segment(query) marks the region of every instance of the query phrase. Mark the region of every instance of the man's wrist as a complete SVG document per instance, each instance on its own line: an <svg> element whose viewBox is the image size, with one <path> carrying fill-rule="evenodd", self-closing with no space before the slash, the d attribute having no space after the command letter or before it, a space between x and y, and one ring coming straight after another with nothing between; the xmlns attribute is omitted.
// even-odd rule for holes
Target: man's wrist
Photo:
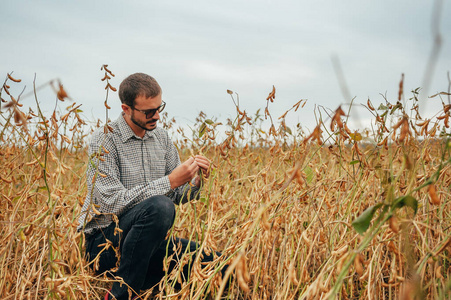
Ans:
<svg viewBox="0 0 451 300"><path fill-rule="evenodd" d="M170 186L170 187L172 190L176 188L176 186L174 182L174 180L171 175L173 174L169 174L168 177L169 182Z"/></svg>

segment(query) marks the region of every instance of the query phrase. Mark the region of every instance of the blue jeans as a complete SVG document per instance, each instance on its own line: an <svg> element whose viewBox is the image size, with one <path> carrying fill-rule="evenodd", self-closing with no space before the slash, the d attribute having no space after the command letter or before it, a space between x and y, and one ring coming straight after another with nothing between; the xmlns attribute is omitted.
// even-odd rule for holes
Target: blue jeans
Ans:
<svg viewBox="0 0 451 300"><path fill-rule="evenodd" d="M197 243L185 239L173 238L165 241L168 230L172 227L175 216L175 209L174 204L170 198L162 195L152 197L138 204L119 217L119 228L123 231L114 235L116 226L114 222L107 227L98 230L87 238L86 252L89 261L93 260L104 247L99 245L111 240L112 247L100 254L98 274L113 269L117 266L118 259L113 247L119 249L121 258L117 270L111 273L122 278L135 292L151 288L161 280L165 274L163 267L163 261L165 257L174 254L173 248L177 248L177 253L192 252L196 251L199 247ZM111 292L118 300L129 299L128 286L114 282ZM203 262L212 261L214 256L203 253ZM184 270L185 279L189 277L190 268L185 265ZM176 262L171 262L169 271L176 266ZM175 258L180 255L174 255Z"/></svg>

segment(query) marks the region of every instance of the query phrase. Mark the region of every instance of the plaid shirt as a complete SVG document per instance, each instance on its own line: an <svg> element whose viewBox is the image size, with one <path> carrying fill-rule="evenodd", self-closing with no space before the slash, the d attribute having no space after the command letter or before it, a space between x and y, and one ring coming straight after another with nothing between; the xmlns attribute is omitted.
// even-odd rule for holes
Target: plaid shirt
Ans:
<svg viewBox="0 0 451 300"><path fill-rule="evenodd" d="M87 172L87 181L88 193L84 202L79 220L79 230L84 228L85 234L90 234L96 229L107 227L113 220L112 214L119 216L140 202L155 195L167 195L176 203L199 197L199 189L195 186L191 187L187 184L171 190L168 175L181 163L177 150L164 129L158 127L151 131L146 131L143 138L136 136L121 114L118 119L110 124L114 131L105 135L103 128L99 128L92 136L89 147L89 164ZM97 209L102 214L94 214Z"/></svg>

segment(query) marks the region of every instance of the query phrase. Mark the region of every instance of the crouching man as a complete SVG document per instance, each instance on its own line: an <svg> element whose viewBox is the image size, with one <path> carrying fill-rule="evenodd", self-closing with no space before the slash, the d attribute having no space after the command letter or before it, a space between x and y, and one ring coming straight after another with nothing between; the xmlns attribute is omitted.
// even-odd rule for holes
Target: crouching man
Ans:
<svg viewBox="0 0 451 300"><path fill-rule="evenodd" d="M164 275L163 266L164 257L174 255L174 248L181 253L197 251L197 243L179 238L166 239L168 231L173 225L175 214L175 204L198 198L201 181L199 170L205 178L209 176L210 162L205 156L197 155L181 163L178 153L165 130L157 126L160 115L165 107L160 86L154 78L141 72L128 76L120 85L119 90L122 112L118 119L110 124L113 130L107 133L101 128L93 134L89 147L90 162L87 173L88 194L85 200L79 220L79 230L83 230L86 236L86 251L89 262L99 255L97 272L101 273L109 270L113 274L122 278L126 284L115 283L104 299L129 299L129 295L135 297L140 290L148 289L160 281ZM202 262L214 260L213 254L209 255L202 253ZM106 251L102 245L108 242L113 243Z"/></svg>

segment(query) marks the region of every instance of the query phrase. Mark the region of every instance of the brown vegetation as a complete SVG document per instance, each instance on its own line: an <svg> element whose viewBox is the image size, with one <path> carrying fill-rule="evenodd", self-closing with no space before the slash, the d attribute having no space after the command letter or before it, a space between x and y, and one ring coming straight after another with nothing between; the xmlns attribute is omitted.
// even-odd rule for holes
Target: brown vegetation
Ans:
<svg viewBox="0 0 451 300"><path fill-rule="evenodd" d="M208 266L195 262L190 280L177 291L170 282L179 278L178 269L167 275L156 289L142 294L143 299L150 296L162 299L222 299L316 299L324 298L355 299L382 299L449 298L451 294L451 208L450 199L451 169L449 116L451 105L443 103L443 108L434 119L423 120L418 111L418 93L404 102L401 87L399 98L393 105L387 101L376 110L370 100L366 105L374 116L374 132L358 132L348 128L345 112L339 107L329 119L329 124L319 123L309 136L304 134L300 123L294 130L285 124L286 113L279 119L280 125L277 129L269 110L269 103L275 100L277 90L273 87L263 116L251 117L240 109L237 95L228 90L237 109L237 117L223 125L200 114L196 121L195 130L188 135L171 120L164 119L164 126L178 135L177 144L183 159L200 151L213 160L212 176L205 183L201 199L178 207L178 215L171 234L199 241L204 249L222 251L228 258ZM84 236L76 231L78 215L87 192L85 183L87 126L79 106L72 102L64 114L42 115L37 105L37 112L22 113L19 100L8 94L8 84L19 84L18 80L9 76L1 90L1 99L10 98L1 108L0 147L0 185L2 196L0 204L0 295L6 299L101 299L113 279L95 275L84 260ZM222 263L228 263L229 288L225 290L218 273ZM67 98L67 92L58 83L57 94L60 101ZM107 81L114 75L106 68L107 91L116 89ZM260 127L264 116L272 123L267 131ZM303 107L305 99L292 106L290 114ZM220 140L220 129L224 129L225 138ZM405 102L414 108L410 114Z"/></svg>

